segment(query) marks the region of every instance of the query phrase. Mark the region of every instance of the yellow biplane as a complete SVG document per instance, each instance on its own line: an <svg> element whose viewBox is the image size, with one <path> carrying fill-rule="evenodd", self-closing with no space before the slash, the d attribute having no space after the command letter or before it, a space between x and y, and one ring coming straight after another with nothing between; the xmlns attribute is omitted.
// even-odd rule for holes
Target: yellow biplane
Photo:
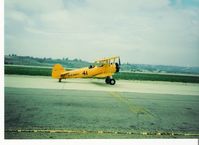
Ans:
<svg viewBox="0 0 199 145"><path fill-rule="evenodd" d="M72 70L68 71L63 68L60 64L56 64L53 66L52 73L52 78L58 79L59 81L60 83L62 79L73 78L93 78L91 77L98 78L106 78L105 81L107 84L114 85L116 82L114 78L112 77L114 73L115 73L119 72L120 66L120 57L118 56L114 56L116 57L112 57L98 60L93 63L93 65L91 65L88 67Z"/></svg>

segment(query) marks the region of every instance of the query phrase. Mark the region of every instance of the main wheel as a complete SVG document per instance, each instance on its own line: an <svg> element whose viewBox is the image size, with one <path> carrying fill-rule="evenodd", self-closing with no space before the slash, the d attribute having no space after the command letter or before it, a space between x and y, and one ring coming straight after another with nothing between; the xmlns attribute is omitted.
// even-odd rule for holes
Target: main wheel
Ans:
<svg viewBox="0 0 199 145"><path fill-rule="evenodd" d="M61 78L59 78L59 82L61 82Z"/></svg>
<svg viewBox="0 0 199 145"><path fill-rule="evenodd" d="M116 83L115 79L110 79L110 85L114 85Z"/></svg>
<svg viewBox="0 0 199 145"><path fill-rule="evenodd" d="M106 84L110 84L110 77L107 77L105 80Z"/></svg>

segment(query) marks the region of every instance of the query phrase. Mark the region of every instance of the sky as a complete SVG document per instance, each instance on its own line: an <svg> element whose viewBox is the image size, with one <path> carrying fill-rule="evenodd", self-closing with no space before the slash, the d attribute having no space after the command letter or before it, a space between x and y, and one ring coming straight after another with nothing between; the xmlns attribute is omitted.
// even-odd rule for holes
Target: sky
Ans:
<svg viewBox="0 0 199 145"><path fill-rule="evenodd" d="M5 24L4 33L5 48L4 50L5 54L14 54L26 56L60 58L67 57L72 59L77 58L89 61L111 56L120 56L123 63L150 64L172 65L183 66L199 66L199 0L5 0L5 7L4 20Z"/></svg>

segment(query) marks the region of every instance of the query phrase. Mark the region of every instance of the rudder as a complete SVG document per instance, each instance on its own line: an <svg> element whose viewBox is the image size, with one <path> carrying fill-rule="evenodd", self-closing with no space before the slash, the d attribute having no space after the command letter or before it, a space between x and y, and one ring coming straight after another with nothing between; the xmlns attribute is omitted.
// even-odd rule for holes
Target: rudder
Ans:
<svg viewBox="0 0 199 145"><path fill-rule="evenodd" d="M53 66L52 73L52 78L56 78L57 79L61 78L61 73L65 71L64 67L60 64L56 64Z"/></svg>

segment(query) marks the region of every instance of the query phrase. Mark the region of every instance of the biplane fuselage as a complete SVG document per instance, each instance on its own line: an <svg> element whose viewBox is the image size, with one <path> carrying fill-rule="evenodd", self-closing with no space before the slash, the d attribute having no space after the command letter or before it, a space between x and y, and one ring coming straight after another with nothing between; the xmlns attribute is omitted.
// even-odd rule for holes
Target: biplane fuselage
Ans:
<svg viewBox="0 0 199 145"><path fill-rule="evenodd" d="M115 84L115 80L112 77L112 76L114 73L119 72L119 65L115 60L120 58L118 57L110 57L112 58L108 58L95 61L95 63L94 64L89 66L90 67L86 67L78 69L67 71L59 64L55 64L52 71L52 77L60 80L59 81L60 83L62 79L75 78L92 78L90 77L99 78L106 78L106 83L114 85Z"/></svg>

